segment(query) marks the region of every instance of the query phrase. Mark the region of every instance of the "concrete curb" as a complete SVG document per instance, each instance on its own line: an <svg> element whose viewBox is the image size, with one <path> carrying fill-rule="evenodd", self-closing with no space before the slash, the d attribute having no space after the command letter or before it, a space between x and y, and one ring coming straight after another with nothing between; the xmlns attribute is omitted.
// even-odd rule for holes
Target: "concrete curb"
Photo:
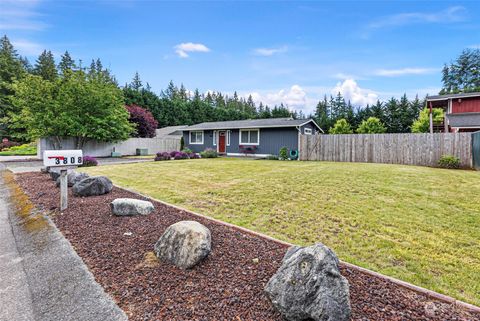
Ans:
<svg viewBox="0 0 480 321"><path fill-rule="evenodd" d="M353 264L346 262L340 260L341 264L347 267L384 280L395 284L404 288L406 288L436 300L447 303L474 313L480 313L480 307L458 300L454 298L404 281L388 276L379 273ZM195 212L143 194L135 190L114 185L116 187L144 197L144 198L158 202L162 204L191 214L223 225L229 227L240 230L249 234L257 236L277 243L278 244L289 246L294 246L294 244L283 241L261 233L253 231L243 227L238 226Z"/></svg>
<svg viewBox="0 0 480 321"><path fill-rule="evenodd" d="M128 320L124 311L120 309L114 301L95 280L93 275L67 239L63 235L44 211L35 208L17 184L12 179L6 187L10 190L11 205L10 220L18 251L22 259L22 265L25 272L32 301L33 320L39 321L58 320L81 320L90 321L101 320L124 321Z"/></svg>

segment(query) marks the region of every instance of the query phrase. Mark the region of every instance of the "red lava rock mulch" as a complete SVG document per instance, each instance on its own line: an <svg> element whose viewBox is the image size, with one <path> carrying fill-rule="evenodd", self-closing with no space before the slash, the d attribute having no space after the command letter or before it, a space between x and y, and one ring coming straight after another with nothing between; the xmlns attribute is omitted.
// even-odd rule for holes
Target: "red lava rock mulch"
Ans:
<svg viewBox="0 0 480 321"><path fill-rule="evenodd" d="M130 320L281 320L280 316L273 308L263 292L265 284L278 268L286 250L286 246L191 214L154 201L156 211L148 216L126 217L114 217L110 211L110 202L119 197L142 198L130 192L115 187L110 194L95 197L79 198L69 195L69 208L62 214L58 211L59 191L47 175L39 173L17 174L17 181L37 207L50 211L55 224L72 244L94 275L97 280L127 314ZM352 309L352 320L480 320L480 314L474 315L450 304L432 300L424 295L354 269L342 266L342 274L349 280ZM212 251L205 261L192 269L185 271L168 264L156 261L152 253L154 244L168 226L181 220L196 220L210 229L212 236Z"/></svg>

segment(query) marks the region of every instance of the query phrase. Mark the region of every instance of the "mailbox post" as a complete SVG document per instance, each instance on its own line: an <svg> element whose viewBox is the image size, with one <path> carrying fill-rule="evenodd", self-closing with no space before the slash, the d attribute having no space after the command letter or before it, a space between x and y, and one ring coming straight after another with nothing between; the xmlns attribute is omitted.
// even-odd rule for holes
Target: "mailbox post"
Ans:
<svg viewBox="0 0 480 321"><path fill-rule="evenodd" d="M44 166L49 167L55 167L59 168L60 172L60 209L61 211L65 210L68 206L68 182L67 180L68 170L76 167L83 164L83 154L82 150L45 150L43 156L43 160Z"/></svg>

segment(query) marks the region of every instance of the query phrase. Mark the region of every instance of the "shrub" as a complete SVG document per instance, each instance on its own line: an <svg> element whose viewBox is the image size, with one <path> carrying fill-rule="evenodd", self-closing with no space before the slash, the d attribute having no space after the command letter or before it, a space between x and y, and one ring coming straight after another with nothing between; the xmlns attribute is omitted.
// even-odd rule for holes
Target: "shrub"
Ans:
<svg viewBox="0 0 480 321"><path fill-rule="evenodd" d="M184 137L182 136L180 140L180 150L183 150L184 148L185 142L184 141Z"/></svg>
<svg viewBox="0 0 480 321"><path fill-rule="evenodd" d="M174 158L175 160L188 159L189 157L187 153L181 152L177 152L174 156Z"/></svg>
<svg viewBox="0 0 480 321"><path fill-rule="evenodd" d="M150 111L146 109L136 105L130 105L125 107L129 113L129 122L135 124L136 124L136 132L131 136L135 137L150 138L155 137L155 131L158 125L158 123L155 119Z"/></svg>
<svg viewBox="0 0 480 321"><path fill-rule="evenodd" d="M12 147L21 145L22 144L12 141L7 140L9 139L5 139L1 142L0 143L0 151L7 149Z"/></svg>
<svg viewBox="0 0 480 321"><path fill-rule="evenodd" d="M363 120L359 127L357 129L357 133L362 134L376 134L385 133L386 129L382 122L378 118L374 117L370 117L366 120Z"/></svg>
<svg viewBox="0 0 480 321"><path fill-rule="evenodd" d="M282 160L287 160L288 158L288 148L286 147L282 147L279 152L279 159Z"/></svg>
<svg viewBox="0 0 480 321"><path fill-rule="evenodd" d="M439 159L438 163L439 167L450 169L456 169L460 168L460 160L459 158L452 155L444 155Z"/></svg>
<svg viewBox="0 0 480 321"><path fill-rule="evenodd" d="M427 133L429 132L430 124L430 113L429 108L424 108L420 113L418 119L414 121L411 128L413 134L414 133ZM442 122L444 118L444 113L442 108L433 108L432 110L433 122L436 123Z"/></svg>
<svg viewBox="0 0 480 321"><path fill-rule="evenodd" d="M91 156L84 156L83 159L83 164L79 167L90 167L97 166L98 164L98 162L96 158Z"/></svg>
<svg viewBox="0 0 480 321"><path fill-rule="evenodd" d="M207 148L202 152L200 152L201 157L204 158L214 158L218 157L218 155L217 151L211 148Z"/></svg>
<svg viewBox="0 0 480 321"><path fill-rule="evenodd" d="M170 153L166 152L160 152L156 154L155 161L159 161L170 160L171 158Z"/></svg>
<svg viewBox="0 0 480 321"><path fill-rule="evenodd" d="M37 148L35 143L29 143L31 144L27 144L19 145L17 144L8 148L2 149L4 150L0 152L0 156L4 156L23 155L36 155L37 153Z"/></svg>
<svg viewBox="0 0 480 321"><path fill-rule="evenodd" d="M189 155L189 158L192 159L199 159L200 157L200 155L196 153L193 153Z"/></svg>
<svg viewBox="0 0 480 321"><path fill-rule="evenodd" d="M354 132L353 131L350 125L347 121L346 119L338 119L334 126L329 129L329 134L351 134Z"/></svg>
<svg viewBox="0 0 480 321"><path fill-rule="evenodd" d="M193 154L193 151L189 148L185 148L181 150L183 152L189 154Z"/></svg>

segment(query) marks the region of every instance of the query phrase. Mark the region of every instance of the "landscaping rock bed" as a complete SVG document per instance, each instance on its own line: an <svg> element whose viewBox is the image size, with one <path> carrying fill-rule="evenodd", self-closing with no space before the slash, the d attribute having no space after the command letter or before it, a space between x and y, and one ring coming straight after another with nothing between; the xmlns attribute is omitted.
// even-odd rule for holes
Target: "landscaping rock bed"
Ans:
<svg viewBox="0 0 480 321"><path fill-rule="evenodd" d="M88 197L70 197L68 210L59 213L59 192L47 174L27 173L16 176L18 182L37 206L53 213L52 217L56 225L69 240L92 272L97 280L127 314L130 320L281 320L280 316L274 309L264 292L265 285L280 266L287 247L278 243L192 214L154 201L155 211L147 216L117 217L111 214L110 203L117 198L143 198L130 192L114 187L110 194ZM475 315L451 304L433 300L427 296L399 286L387 280L367 274L356 269L341 265L341 273L350 282L350 297L353 320L480 320L480 314ZM170 264L158 261L152 251L155 243L168 226L182 220L194 220L204 225L212 232L212 250L207 258L190 270L181 270Z"/></svg>

